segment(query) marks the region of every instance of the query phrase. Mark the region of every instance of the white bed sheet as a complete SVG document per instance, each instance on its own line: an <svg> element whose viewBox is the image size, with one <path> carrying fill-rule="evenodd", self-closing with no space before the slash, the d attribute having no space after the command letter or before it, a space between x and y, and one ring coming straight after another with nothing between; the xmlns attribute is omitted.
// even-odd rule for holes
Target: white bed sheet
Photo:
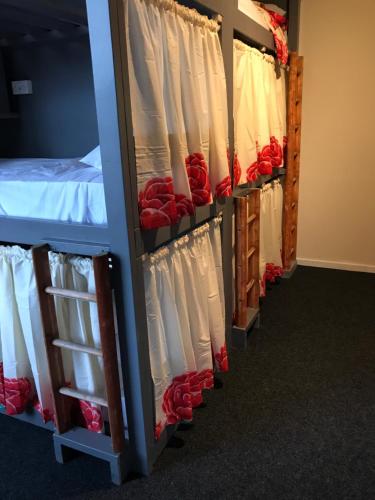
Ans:
<svg viewBox="0 0 375 500"><path fill-rule="evenodd" d="M75 159L0 159L0 215L27 218L45 219L58 221L84 223L102 225L107 223L102 172Z"/></svg>
<svg viewBox="0 0 375 500"><path fill-rule="evenodd" d="M266 20L255 4L250 0L238 0L238 9L256 22L262 26L267 30L269 30L269 27Z"/></svg>

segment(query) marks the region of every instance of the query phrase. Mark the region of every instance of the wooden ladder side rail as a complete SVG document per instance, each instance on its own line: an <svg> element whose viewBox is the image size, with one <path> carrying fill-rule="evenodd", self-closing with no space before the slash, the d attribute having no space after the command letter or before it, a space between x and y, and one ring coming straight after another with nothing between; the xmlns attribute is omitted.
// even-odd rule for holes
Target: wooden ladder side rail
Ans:
<svg viewBox="0 0 375 500"><path fill-rule="evenodd" d="M248 298L248 306L254 309L259 309L260 284L259 283L259 255L260 219L260 189L252 189L249 196L248 205L249 214L254 215L255 217L252 222L250 230L250 240L249 244L255 249L248 264L251 276L255 281Z"/></svg>
<svg viewBox="0 0 375 500"><path fill-rule="evenodd" d="M112 299L112 290L109 273L109 261L108 254L93 257L93 264L96 290L101 345L103 356L103 364L108 406L108 412L112 441L113 451L120 454L125 448L124 427L122 409L120 380L119 373L115 332L114 307Z"/></svg>
<svg viewBox="0 0 375 500"><path fill-rule="evenodd" d="M59 335L55 303L53 295L44 293L46 289L52 286L48 255L49 247L47 244L42 246L34 247L32 251L36 284L40 306L41 318L44 331L44 338L49 370L49 373L53 396L54 407L54 419L57 432L61 434L67 432L71 427L71 401L59 392L60 388L65 386L66 384L61 350L53 345L54 341L59 340Z"/></svg>
<svg viewBox="0 0 375 500"><path fill-rule="evenodd" d="M235 198L236 230L236 267L235 265L236 300L235 326L242 328L247 326L249 308L259 309L259 222L260 200L260 193L259 189L251 189L247 195Z"/></svg>
<svg viewBox="0 0 375 500"><path fill-rule="evenodd" d="M300 156L301 134L303 70L303 58L294 52L290 54L290 63L288 93L287 120L288 139L287 154L287 163L284 193L283 222L283 242L282 257L284 269L289 272L294 266L296 259L297 235L299 180Z"/></svg>
<svg viewBox="0 0 375 500"><path fill-rule="evenodd" d="M235 204L236 246L235 256L236 260L235 271L236 293L236 301L235 322L236 326L242 327L246 326L247 316L247 312L246 308L247 304L247 296L246 292L247 278L247 197L239 197L235 199Z"/></svg>

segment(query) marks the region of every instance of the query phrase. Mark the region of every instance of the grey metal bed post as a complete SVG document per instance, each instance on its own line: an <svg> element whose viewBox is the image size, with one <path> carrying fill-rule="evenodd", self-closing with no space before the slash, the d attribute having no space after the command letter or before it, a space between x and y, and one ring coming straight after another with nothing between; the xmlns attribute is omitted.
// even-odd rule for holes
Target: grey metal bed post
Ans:
<svg viewBox="0 0 375 500"><path fill-rule="evenodd" d="M128 466L131 470L148 475L151 470L150 450L153 443L153 392L149 357L142 266L141 260L136 258L134 234L134 211L132 187L130 172L135 172L129 88L126 72L126 51L121 50L121 44L124 40L120 32L122 11L120 2L113 0L106 1L87 0L87 6L90 34L100 142L102 146L103 171L110 241L110 250L113 257L114 277L114 287L116 295L121 362L126 399L130 452Z"/></svg>
<svg viewBox="0 0 375 500"><path fill-rule="evenodd" d="M289 15L288 22L289 23L288 38L289 51L298 51L299 43L299 34L300 16L301 0L288 0L288 11Z"/></svg>
<svg viewBox="0 0 375 500"><path fill-rule="evenodd" d="M221 32L221 40L224 62L226 76L228 103L228 134L230 158L232 159L231 166L231 178L233 179L234 130L233 109L233 24L232 13L235 7L236 0L227 1L221 1L221 13L223 17ZM233 310L233 290L232 283L233 279L232 260L232 253L233 197L225 201L222 234L223 267L225 291L226 325L226 334L228 345L232 344L231 334L232 332Z"/></svg>

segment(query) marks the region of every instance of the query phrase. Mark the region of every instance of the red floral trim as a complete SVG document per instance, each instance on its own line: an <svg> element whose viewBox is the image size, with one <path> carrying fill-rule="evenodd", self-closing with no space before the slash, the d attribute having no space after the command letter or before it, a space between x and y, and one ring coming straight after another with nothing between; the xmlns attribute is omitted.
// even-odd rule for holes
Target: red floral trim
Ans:
<svg viewBox="0 0 375 500"><path fill-rule="evenodd" d="M167 418L167 424L175 424L182 420L188 421L192 420L192 402L189 379L189 375L184 374L173 379L172 383L165 392L163 398L162 408Z"/></svg>
<svg viewBox="0 0 375 500"><path fill-rule="evenodd" d="M247 182L250 183L254 182L258 177L259 175L258 167L258 163L256 160L247 170Z"/></svg>
<svg viewBox="0 0 375 500"><path fill-rule="evenodd" d="M208 173L208 167L203 154L198 152L188 156L185 161L193 203L196 206L201 206L210 203L211 199L211 188Z"/></svg>
<svg viewBox="0 0 375 500"><path fill-rule="evenodd" d="M179 218L181 218L185 216L193 215L194 213L194 206L191 200L186 196L182 194L176 194L175 198L178 217Z"/></svg>
<svg viewBox="0 0 375 500"><path fill-rule="evenodd" d="M202 390L206 389L208 390L213 388L214 386L214 377L213 370L211 369L207 369L202 371L198 373Z"/></svg>
<svg viewBox="0 0 375 500"><path fill-rule="evenodd" d="M237 186L239 183L241 178L241 174L242 172L240 163L238 157L237 153L235 153L234 160L233 172L234 174L234 186Z"/></svg>
<svg viewBox="0 0 375 500"><path fill-rule="evenodd" d="M217 197L228 197L232 195L231 179L230 176L227 176L217 185L215 189L215 193Z"/></svg>
<svg viewBox="0 0 375 500"><path fill-rule="evenodd" d="M25 411L26 407L29 402L31 398L32 392L32 387L31 383L27 377L19 378L8 378L4 377L4 387L6 414L11 415L19 414Z"/></svg>
<svg viewBox="0 0 375 500"><path fill-rule="evenodd" d="M166 424L173 425L181 421L191 421L193 417L193 409L199 406L203 401L202 394L202 390L207 389L212 389L214 385L213 369L207 369L200 372L189 372L174 378L169 386L166 390L163 396L162 409L166 417ZM154 438L158 440L165 426L162 422L157 422L154 429ZM218 355L224 368L225 368L225 363L223 348Z"/></svg>
<svg viewBox="0 0 375 500"><path fill-rule="evenodd" d="M104 425L101 409L97 407L86 401L80 400L79 403L80 409L86 425L87 429L94 432L98 433L102 432Z"/></svg>
<svg viewBox="0 0 375 500"><path fill-rule="evenodd" d="M274 265L273 263L267 263L266 266L266 272L265 277L266 281L273 283L275 283L277 277L282 277L282 276L284 272L282 268L282 267Z"/></svg>
<svg viewBox="0 0 375 500"><path fill-rule="evenodd" d="M271 162L274 167L279 167L282 165L283 161L283 150L279 142L275 136L271 136L270 140Z"/></svg>
<svg viewBox="0 0 375 500"><path fill-rule="evenodd" d="M221 346L220 352L215 354L214 359L215 357L215 365L217 370L221 372L227 372L229 369L228 359L227 348L225 344L222 348Z"/></svg>
<svg viewBox="0 0 375 500"><path fill-rule="evenodd" d="M143 190L139 192L138 204L139 208L141 228L146 229L151 229L163 226L168 226L176 223L178 219L178 214L174 192L172 177L158 177L149 180L145 185Z"/></svg>
<svg viewBox="0 0 375 500"><path fill-rule="evenodd" d="M268 12L270 16L270 20L272 24L272 25L275 29L280 28L284 30L286 30L287 26L287 18L284 16L278 13L263 6L264 9Z"/></svg>
<svg viewBox="0 0 375 500"><path fill-rule="evenodd" d="M5 408L5 396L4 381L3 364L4 363L0 362L0 405L4 406Z"/></svg>
<svg viewBox="0 0 375 500"><path fill-rule="evenodd" d="M54 413L50 410L47 408L42 408L42 407L41 403L37 400L34 404L34 409L38 412L39 412L43 419L44 423L53 422L54 422Z"/></svg>
<svg viewBox="0 0 375 500"><path fill-rule="evenodd" d="M164 429L161 422L159 422L155 425L154 432L154 439L158 441L160 438L161 434Z"/></svg>
<svg viewBox="0 0 375 500"><path fill-rule="evenodd" d="M273 34L274 38L277 56L278 60L283 64L287 64L289 55L288 52L288 47L286 43L281 39L280 39L278 35L274 32Z"/></svg>
<svg viewBox="0 0 375 500"><path fill-rule="evenodd" d="M201 382L200 376L198 372L191 372L188 376L188 381L189 379L191 398L192 408L196 408L197 407L203 402L202 391L203 388Z"/></svg>
<svg viewBox="0 0 375 500"><path fill-rule="evenodd" d="M237 153L234 154L233 173L233 178L234 176L233 183L234 187L235 187L239 184L241 177L241 168ZM230 156L229 148L227 151L228 167L230 172L231 167Z"/></svg>

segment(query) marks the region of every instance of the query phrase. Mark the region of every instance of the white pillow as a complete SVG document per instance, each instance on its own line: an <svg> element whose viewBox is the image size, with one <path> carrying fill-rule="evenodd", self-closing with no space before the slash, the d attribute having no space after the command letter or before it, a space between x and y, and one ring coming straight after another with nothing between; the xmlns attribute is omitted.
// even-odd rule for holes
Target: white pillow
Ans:
<svg viewBox="0 0 375 500"><path fill-rule="evenodd" d="M102 170L102 164L100 146L97 146L96 148L91 151L84 157L79 160L81 162L91 166L99 170Z"/></svg>

